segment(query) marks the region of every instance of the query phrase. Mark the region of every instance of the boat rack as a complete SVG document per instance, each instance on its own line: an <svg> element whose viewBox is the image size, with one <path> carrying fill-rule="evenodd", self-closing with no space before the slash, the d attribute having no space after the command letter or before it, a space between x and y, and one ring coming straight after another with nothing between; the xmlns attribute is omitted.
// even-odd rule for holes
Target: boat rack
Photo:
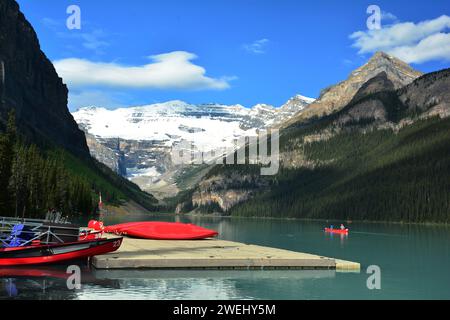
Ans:
<svg viewBox="0 0 450 320"><path fill-rule="evenodd" d="M19 247L23 247L28 246L38 241L41 243L50 244L55 244L69 242L74 242L78 241L80 231L80 227L66 223L58 223L37 219L26 219L18 218L0 217L0 247L8 247L10 242L18 239L17 235L12 235L11 233L15 225L23 224L24 228L21 232L20 243Z"/></svg>

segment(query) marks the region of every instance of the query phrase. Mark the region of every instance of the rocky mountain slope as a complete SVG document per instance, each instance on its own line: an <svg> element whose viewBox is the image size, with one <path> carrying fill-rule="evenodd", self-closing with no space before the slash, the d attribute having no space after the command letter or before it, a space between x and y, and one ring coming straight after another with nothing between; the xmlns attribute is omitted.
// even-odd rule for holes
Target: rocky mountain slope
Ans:
<svg viewBox="0 0 450 320"><path fill-rule="evenodd" d="M91 187L91 193L97 197L98 193L103 192L105 202L111 201L118 205L123 201L133 200L148 208L154 208L155 200L151 195L143 192L134 184L116 174L111 170L91 157L84 133L79 127L67 108L68 90L52 64L42 51L36 34L33 28L20 11L19 5L13 0L0 0L0 133L4 133L10 111L14 109L16 124L21 146L37 145L44 161L55 156L67 172L74 176L74 180L78 180ZM2 183L2 190L8 190L8 182L6 178ZM7 177L11 170L6 171L0 174ZM64 189L64 194L68 195L68 190Z"/></svg>
<svg viewBox="0 0 450 320"><path fill-rule="evenodd" d="M233 148L235 140L242 136L256 136L257 130L272 127L276 127L306 107L315 100L298 95L289 100L286 104L278 108L269 105L259 104L250 109L237 105L230 106L215 104L192 105L181 101L173 101L157 104L112 110L96 107L82 108L72 114L80 126L86 133L90 152L97 159L119 173L133 181L146 190L153 192L160 192L162 197L178 193L177 179L185 167L175 163L172 158L173 148L183 142L193 143L195 150L203 152L219 151L218 147L223 148ZM185 174L183 180L187 180Z"/></svg>
<svg viewBox="0 0 450 320"><path fill-rule="evenodd" d="M408 73L404 86L400 86L400 76L393 78L392 74L404 75L406 70L412 70L394 58L389 58L381 70L363 83L349 96L344 93L346 104L324 116L310 119L297 118L297 122L284 129L281 137L280 154L281 169L277 175L272 177L262 177L258 167L217 165L188 193L177 199L177 211L224 212L228 214L250 216L282 216L311 218L410 221L450 221L450 200L448 196L450 172L450 69L424 75L410 82L418 73ZM320 100L303 111L326 106ZM387 55L379 53L371 61L386 59Z"/></svg>
<svg viewBox="0 0 450 320"><path fill-rule="evenodd" d="M286 123L286 126L299 121L304 121L316 117L321 117L332 113L341 109L351 101L358 90L368 81L379 74L384 72L392 84L394 89L398 89L407 85L422 75L422 73L414 69L402 61L394 57L382 52L377 52L367 63L351 73L348 79L323 90L322 91L319 98L306 109L301 112Z"/></svg>
<svg viewBox="0 0 450 320"><path fill-rule="evenodd" d="M17 123L21 132L35 142L39 140L40 144L51 142L89 158L89 152L83 132L79 128L67 108L67 101L68 91L61 78L59 78L52 64L41 50L37 36L32 27L19 10L18 4L12 0L1 0L0 5L0 91L1 95L0 104L0 124L4 127L8 111L12 108L16 110Z"/></svg>

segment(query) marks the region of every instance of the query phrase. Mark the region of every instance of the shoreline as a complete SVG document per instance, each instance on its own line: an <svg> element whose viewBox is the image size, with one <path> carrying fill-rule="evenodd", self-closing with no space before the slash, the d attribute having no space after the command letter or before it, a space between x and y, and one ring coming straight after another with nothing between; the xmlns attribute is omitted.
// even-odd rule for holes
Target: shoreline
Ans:
<svg viewBox="0 0 450 320"><path fill-rule="evenodd" d="M262 220L294 221L317 222L324 222L328 223L332 222L337 223L342 223L342 220L332 219L306 218L278 217L269 217L247 216L235 216L216 213L207 214L193 213L179 214L172 212L154 212L146 209L133 201L129 201L117 207L106 205L105 208L108 212L117 215L128 215L139 214L152 215L177 216L181 217L183 216L192 217L215 218L241 219ZM450 228L450 223L444 222L414 222L374 220L352 220L350 221L343 221L348 224L359 223L379 224L398 225L436 226Z"/></svg>
<svg viewBox="0 0 450 320"><path fill-rule="evenodd" d="M209 214L188 213L186 214L166 213L162 212L151 212L147 211L149 215L156 215L179 216L195 217L214 218L220 218L241 219L264 220L294 221L317 222L332 222L341 223L341 220L333 219L322 219L302 218L280 217L276 217L240 216L221 215ZM359 223L401 225L433 226L446 227L450 227L450 223L442 222L413 222L391 221L362 220L344 221L348 224Z"/></svg>

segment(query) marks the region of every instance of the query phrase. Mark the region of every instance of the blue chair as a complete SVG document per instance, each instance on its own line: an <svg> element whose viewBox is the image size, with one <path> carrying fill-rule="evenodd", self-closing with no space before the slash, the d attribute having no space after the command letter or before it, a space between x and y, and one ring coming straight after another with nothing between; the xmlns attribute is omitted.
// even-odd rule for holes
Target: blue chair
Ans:
<svg viewBox="0 0 450 320"><path fill-rule="evenodd" d="M8 247L12 248L21 246L26 240L21 238L23 231L24 233L25 225L23 224L16 224L18 225L14 225L11 231L11 233L6 242L9 242L7 246Z"/></svg>

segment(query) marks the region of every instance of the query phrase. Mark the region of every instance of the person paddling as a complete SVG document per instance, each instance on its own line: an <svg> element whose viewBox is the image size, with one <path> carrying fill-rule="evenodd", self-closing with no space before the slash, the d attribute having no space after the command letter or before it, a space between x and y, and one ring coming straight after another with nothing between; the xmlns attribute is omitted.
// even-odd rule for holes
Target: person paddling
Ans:
<svg viewBox="0 0 450 320"><path fill-rule="evenodd" d="M341 224L340 228L341 230L345 230L347 228L343 225L345 224Z"/></svg>

